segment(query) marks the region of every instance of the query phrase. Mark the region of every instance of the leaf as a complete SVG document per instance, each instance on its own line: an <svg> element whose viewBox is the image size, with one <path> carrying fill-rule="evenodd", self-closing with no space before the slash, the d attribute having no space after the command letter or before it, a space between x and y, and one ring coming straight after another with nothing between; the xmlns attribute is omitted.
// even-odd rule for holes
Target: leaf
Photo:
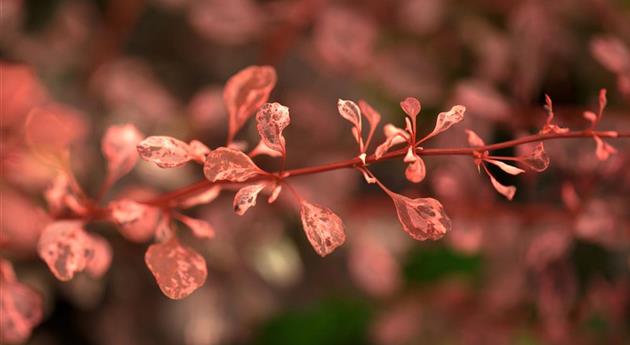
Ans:
<svg viewBox="0 0 630 345"><path fill-rule="evenodd" d="M516 187L514 186L507 186L503 185L496 180L489 172L488 174L489 176L492 184L496 191L506 197L510 202L513 198L516 192Z"/></svg>
<svg viewBox="0 0 630 345"><path fill-rule="evenodd" d="M416 183L420 183L425 178L426 174L426 168L424 163L422 159L418 156L416 156L416 160L408 165L405 171L405 175L407 179L411 182Z"/></svg>
<svg viewBox="0 0 630 345"><path fill-rule="evenodd" d="M385 142L378 146L375 151L375 158L378 159L384 155L392 146L403 143L407 142L409 140L410 136L408 132L395 126L391 124L386 124L384 127L384 134L386 138Z"/></svg>
<svg viewBox="0 0 630 345"><path fill-rule="evenodd" d="M474 131L467 129L465 131L467 135L467 140L469 145L475 147L481 147L485 146L485 143Z"/></svg>
<svg viewBox="0 0 630 345"><path fill-rule="evenodd" d="M101 236L90 233L89 237L90 245L92 249L92 255L88 262L85 270L92 278L100 278L105 274L111 265L112 257L112 250L107 240Z"/></svg>
<svg viewBox="0 0 630 345"><path fill-rule="evenodd" d="M602 117L603 113L604 110L607 104L607 95L606 97L607 90L605 89L600 89L599 94L599 98L598 96L599 102L599 112L598 114L600 119Z"/></svg>
<svg viewBox="0 0 630 345"><path fill-rule="evenodd" d="M584 118L590 122L593 126L597 123L598 117L596 114L591 111L584 111L583 116Z"/></svg>
<svg viewBox="0 0 630 345"><path fill-rule="evenodd" d="M376 297L386 297L392 295L400 287L402 282L399 265L396 258L386 245L382 242L362 234L361 237L353 241L348 254L348 269L351 276L356 285L369 294Z"/></svg>
<svg viewBox="0 0 630 345"><path fill-rule="evenodd" d="M282 152L277 151L272 149L268 146L265 144L264 140L261 139L258 144L248 155L253 158L254 157L260 155L266 155L272 157L282 157Z"/></svg>
<svg viewBox="0 0 630 345"><path fill-rule="evenodd" d="M201 238L212 239L215 235L215 231L211 224L204 220L192 218L181 214L176 214L175 218L180 221L192 230L192 232L196 237Z"/></svg>
<svg viewBox="0 0 630 345"><path fill-rule="evenodd" d="M279 196L282 190L282 186L283 185L277 184L273 189L267 201L270 204L275 202Z"/></svg>
<svg viewBox="0 0 630 345"><path fill-rule="evenodd" d="M411 97L407 97L406 99L400 102L400 105L403 110L411 119L415 119L420 112L421 108L421 105L418 99Z"/></svg>
<svg viewBox="0 0 630 345"><path fill-rule="evenodd" d="M183 165L192 159L190 153L190 147L184 142L174 138L166 136L149 136L137 145L137 150L139 154L144 160L152 162L162 168L173 168Z"/></svg>
<svg viewBox="0 0 630 345"><path fill-rule="evenodd" d="M108 163L108 178L110 184L114 182L131 171L136 164L138 155L136 147L144 136L133 124L127 124L123 125L118 125L110 126L103 137L101 144L102 151Z"/></svg>
<svg viewBox="0 0 630 345"><path fill-rule="evenodd" d="M231 142L235 135L251 115L263 104L268 100L270 94L276 83L277 77L275 69L270 66L249 66L231 77L227 82L224 89L223 98L229 114L229 123L228 142Z"/></svg>
<svg viewBox="0 0 630 345"><path fill-rule="evenodd" d="M612 146L605 142L598 136L593 136L594 141L595 139L596 145L596 156L599 160L603 161L607 160L610 156L612 154L618 153L617 152L617 150Z"/></svg>
<svg viewBox="0 0 630 345"><path fill-rule="evenodd" d="M188 144L189 148L189 153L192 159L193 159L198 162L203 163L205 162L205 157L209 154L211 150L204 144L201 142L197 140L193 140Z"/></svg>
<svg viewBox="0 0 630 345"><path fill-rule="evenodd" d="M440 202L432 198L420 198L412 199L385 189L386 193L392 198L396 209L399 220L404 229L412 238L422 241L429 239L436 240L444 236L447 232L451 230L451 222L449 218L446 214Z"/></svg>
<svg viewBox="0 0 630 345"><path fill-rule="evenodd" d="M427 137L432 137L449 129L453 125L462 121L464 117L465 107L461 105L455 105L447 112L442 112L438 114L435 127L431 134Z"/></svg>
<svg viewBox="0 0 630 345"><path fill-rule="evenodd" d="M344 226L342 220L334 213L329 209L302 200L301 205L300 212L302 224L306 235L309 241L315 250L320 256L324 257L331 253L339 246L343 244L345 240Z"/></svg>
<svg viewBox="0 0 630 345"><path fill-rule="evenodd" d="M158 209L139 203L129 199L120 199L111 202L108 206L111 212L111 219L117 224L122 235L130 241L139 242L146 242L153 236L160 216L160 213Z"/></svg>
<svg viewBox="0 0 630 345"><path fill-rule="evenodd" d="M245 214L248 209L256 205L256 199L259 193L266 187L267 183L258 183L256 184L249 185L240 189L236 194L233 201L233 208L236 213L241 216Z"/></svg>
<svg viewBox="0 0 630 345"><path fill-rule="evenodd" d="M290 124L289 108L278 103L265 103L259 110L256 116L258 132L263 142L271 149L283 154L286 152L285 139L282 134L283 130Z"/></svg>
<svg viewBox="0 0 630 345"><path fill-rule="evenodd" d="M356 128L360 131L361 127L361 111L358 105L352 101L348 100L338 99L337 107L339 113L342 117L350 122Z"/></svg>
<svg viewBox="0 0 630 345"><path fill-rule="evenodd" d="M525 171L521 169L505 163L501 161L490 159L484 159L484 161L492 164L498 167L505 172L511 175L517 175L525 172Z"/></svg>
<svg viewBox="0 0 630 345"><path fill-rule="evenodd" d="M610 71L617 74L622 74L630 68L630 50L624 42L617 37L611 36L605 36L601 37L598 37L590 41L590 47L591 53L597 61Z"/></svg>
<svg viewBox="0 0 630 345"><path fill-rule="evenodd" d="M145 263L154 276L162 292L168 297L176 300L184 298L188 296L204 284L207 277L207 270L206 263L203 257L191 248L181 245L177 239L174 237L167 242L154 244L149 247L145 255Z"/></svg>
<svg viewBox="0 0 630 345"><path fill-rule="evenodd" d="M22 343L29 339L32 329L41 322L43 311L43 303L41 295L34 289L27 285L17 281L12 265L9 261L0 258L0 267L1 271L0 280L0 343Z"/></svg>
<svg viewBox="0 0 630 345"><path fill-rule="evenodd" d="M242 152L230 148L220 147L209 154L204 165L204 173L207 179L213 182L224 180L234 182L243 182L257 175L264 174L264 171L257 167L249 157Z"/></svg>
<svg viewBox="0 0 630 345"><path fill-rule="evenodd" d="M365 143L366 148L368 146L379 123L381 119L381 115L375 110L366 102L361 99L358 104L362 115L367 119L370 127L368 137Z"/></svg>
<svg viewBox="0 0 630 345"><path fill-rule="evenodd" d="M518 161L530 169L538 172L542 172L548 168L550 160L544 149L543 142L537 144L533 151L529 154L520 158Z"/></svg>
<svg viewBox="0 0 630 345"><path fill-rule="evenodd" d="M38 254L47 264L49 268L56 278L62 281L68 281L72 279L76 273L84 270L91 255L92 251L90 239L83 229L83 224L79 221L57 221L46 226L42 233L38 243Z"/></svg>
<svg viewBox="0 0 630 345"><path fill-rule="evenodd" d="M184 199L179 202L179 208L190 208L199 205L203 204L207 204L213 201L219 196L222 189L220 185L213 185L213 186L200 193Z"/></svg>

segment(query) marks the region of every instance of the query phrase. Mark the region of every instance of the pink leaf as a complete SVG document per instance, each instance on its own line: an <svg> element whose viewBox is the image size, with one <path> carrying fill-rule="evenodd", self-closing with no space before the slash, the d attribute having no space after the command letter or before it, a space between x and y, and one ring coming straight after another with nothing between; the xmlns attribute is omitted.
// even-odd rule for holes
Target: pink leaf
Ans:
<svg viewBox="0 0 630 345"><path fill-rule="evenodd" d="M430 137L434 136L449 129L453 125L462 121L464 117L465 107L461 105L455 105L447 112L442 112L438 114L435 128L429 136Z"/></svg>
<svg viewBox="0 0 630 345"><path fill-rule="evenodd" d="M275 202L279 196L282 190L282 185L278 184L277 184L272 191L272 192L267 201L270 204Z"/></svg>
<svg viewBox="0 0 630 345"><path fill-rule="evenodd" d="M101 147L103 154L107 160L108 164L108 178L110 183L112 183L132 170L137 160L138 154L136 150L137 144L141 141L144 136L133 124L126 124L124 125L115 125L108 128L101 142Z"/></svg>
<svg viewBox="0 0 630 345"><path fill-rule="evenodd" d="M550 160L544 149L543 142L538 143L532 152L526 156L520 157L519 162L523 164L530 169L539 172L546 170L549 165Z"/></svg>
<svg viewBox="0 0 630 345"><path fill-rule="evenodd" d="M403 110L411 119L415 119L416 117L419 113L421 109L421 105L418 99L411 97L407 97L406 99L400 102L400 105Z"/></svg>
<svg viewBox="0 0 630 345"><path fill-rule="evenodd" d="M258 144L249 154L250 157L254 157L260 155L266 155L272 157L282 157L282 152L271 149L270 147L265 144L264 140L261 139Z"/></svg>
<svg viewBox="0 0 630 345"><path fill-rule="evenodd" d="M256 116L258 132L263 142L271 149L284 154L286 152L285 139L282 134L283 130L290 124L289 109L279 103L265 103L259 110Z"/></svg>
<svg viewBox="0 0 630 345"><path fill-rule="evenodd" d="M111 219L117 224L122 235L129 240L136 242L145 242L153 236L160 216L160 213L158 209L139 203L129 199L120 199L111 202L108 206L111 211Z"/></svg>
<svg viewBox="0 0 630 345"><path fill-rule="evenodd" d="M361 112L359 106L351 100L346 100L338 99L337 105L339 114L345 119L349 121L359 132L361 129Z"/></svg>
<svg viewBox="0 0 630 345"><path fill-rule="evenodd" d="M215 231L213 227L207 221L193 218L185 216L181 214L176 214L175 218L180 221L192 230L193 233L196 237L201 238L212 239L215 235Z"/></svg>
<svg viewBox="0 0 630 345"><path fill-rule="evenodd" d="M601 118L603 114L603 112L607 104L607 99L606 95L607 91L606 89L600 89L599 95L598 100L599 98L599 111L598 115L600 119Z"/></svg>
<svg viewBox="0 0 630 345"><path fill-rule="evenodd" d="M171 239L175 236L176 232L172 225L171 219L170 215L165 213L162 216L159 221L155 231L155 240L160 243L169 241Z"/></svg>
<svg viewBox="0 0 630 345"><path fill-rule="evenodd" d="M98 278L104 275L109 268L112 260L112 250L107 240L101 236L92 234L89 237L90 245L92 249L92 255L87 264L86 269L87 273L94 278Z"/></svg>
<svg viewBox="0 0 630 345"><path fill-rule="evenodd" d="M362 237L355 242L351 242L352 245L349 251L348 265L349 272L357 285L371 295L378 297L385 297L391 295L398 289L401 284L401 280L400 270L398 262L394 256L383 243L374 239ZM363 233L362 236L367 236Z"/></svg>
<svg viewBox="0 0 630 345"><path fill-rule="evenodd" d="M511 175L517 175L525 172L525 171L521 169L505 163L501 161L490 159L485 159L484 161L492 164L498 167L505 172Z"/></svg>
<svg viewBox="0 0 630 345"><path fill-rule="evenodd" d="M464 130L467 134L467 140L470 146L477 147L481 147L485 146L485 144L483 140L473 131L468 129Z"/></svg>
<svg viewBox="0 0 630 345"><path fill-rule="evenodd" d="M179 202L179 207L184 208L188 208L203 204L207 204L211 202L216 199L219 195L221 191L221 186L215 185L200 193L187 198Z"/></svg>
<svg viewBox="0 0 630 345"><path fill-rule="evenodd" d="M329 209L310 203L306 201L302 201L300 211L301 219L307 238L317 253L323 257L331 253L339 246L343 244L345 240L344 226L341 219Z"/></svg>
<svg viewBox="0 0 630 345"><path fill-rule="evenodd" d="M540 133L545 134L553 133L556 134L560 134L569 132L569 129L560 127L557 125L552 123L555 115L553 110L552 99L547 95L545 95L545 99L546 103L545 108L548 114L548 119L547 117L546 123Z"/></svg>
<svg viewBox="0 0 630 345"><path fill-rule="evenodd" d="M204 284L207 277L207 270L206 263L203 257L191 248L181 245L177 239L174 237L167 242L154 244L149 247L145 255L145 263L154 276L162 292L168 297L172 299L181 299L188 296Z"/></svg>
<svg viewBox="0 0 630 345"><path fill-rule="evenodd" d="M614 73L620 74L630 69L630 51L623 41L616 37L599 37L594 39L590 43L590 50L595 59L607 69Z"/></svg>
<svg viewBox="0 0 630 345"><path fill-rule="evenodd" d="M412 238L422 241L429 239L436 240L444 236L451 228L451 221L444 211L443 207L440 202L432 198L420 198L412 199L396 193L386 190L387 194L392 198L396 209L399 220L404 229Z"/></svg>
<svg viewBox="0 0 630 345"><path fill-rule="evenodd" d="M381 115L375 110L366 102L361 99L358 104L362 115L367 119L370 127L368 137L365 143L366 146L369 145L373 135L381 119Z"/></svg>
<svg viewBox="0 0 630 345"><path fill-rule="evenodd" d="M492 175L488 173L489 176L492 184L496 191L506 197L510 202L513 198L516 192L516 187L514 186L507 186L503 185L496 180Z"/></svg>
<svg viewBox="0 0 630 345"><path fill-rule="evenodd" d="M391 124L386 124L384 127L384 133L386 137L385 142L378 146L375 151L375 158L378 159L384 155L392 146L406 142L410 137L408 132L395 126Z"/></svg>
<svg viewBox="0 0 630 345"><path fill-rule="evenodd" d="M425 165L423 161L420 157L416 156L416 160L408 165L405 171L405 175L407 179L411 182L415 183L419 183L425 179L426 173L426 169Z"/></svg>
<svg viewBox="0 0 630 345"><path fill-rule="evenodd" d="M139 154L144 160L153 162L158 166L162 168L173 168L183 165L192 159L189 153L191 148L186 143L174 138L166 136L150 136L137 145L137 150Z"/></svg>
<svg viewBox="0 0 630 345"><path fill-rule="evenodd" d="M207 179L213 182L220 180L224 180L234 182L243 182L257 175L265 173L254 164L250 158L242 152L229 148L221 147L211 152L207 157L204 167L204 173Z"/></svg>
<svg viewBox="0 0 630 345"><path fill-rule="evenodd" d="M604 161L608 159L609 158L611 154L613 154L617 153L617 150L612 146L605 142L598 136L593 136L594 139L596 143L596 156L599 160Z"/></svg>
<svg viewBox="0 0 630 345"><path fill-rule="evenodd" d="M266 187L267 183L259 183L255 184L249 185L240 189L236 194L233 201L233 207L235 212L240 216L244 215L247 210L251 207L256 206L256 199L259 193Z"/></svg>
<svg viewBox="0 0 630 345"><path fill-rule="evenodd" d="M88 261L92 254L91 242L88 236L82 228L82 223L78 221L58 221L48 225L43 231L38 243L38 254L47 264L52 273L61 281L68 281L72 279L76 273L84 270Z"/></svg>
<svg viewBox="0 0 630 345"><path fill-rule="evenodd" d="M228 142L231 142L235 135L251 115L263 104L268 100L270 94L276 83L277 76L274 68L270 66L249 66L230 78L227 82L224 89L223 98L229 114L229 125Z"/></svg>
<svg viewBox="0 0 630 345"><path fill-rule="evenodd" d="M66 206L66 197L70 194L68 178L66 174L58 174L54 179L52 183L44 192L44 196L48 205L49 210L53 214L57 214L63 210Z"/></svg>
<svg viewBox="0 0 630 345"><path fill-rule="evenodd" d="M205 161L206 156L210 153L210 149L204 144L201 142L197 140L193 140L188 144L189 148L189 153L192 159L203 164Z"/></svg>
<svg viewBox="0 0 630 345"><path fill-rule="evenodd" d="M596 123L598 118L596 114L591 111L584 111L583 116L584 118L590 122L594 126Z"/></svg>
<svg viewBox="0 0 630 345"><path fill-rule="evenodd" d="M0 279L0 343L22 343L29 339L32 330L37 324L41 322L43 311L43 303L41 295L35 290L27 285L18 282L10 262L0 258L0 264L2 272Z"/></svg>

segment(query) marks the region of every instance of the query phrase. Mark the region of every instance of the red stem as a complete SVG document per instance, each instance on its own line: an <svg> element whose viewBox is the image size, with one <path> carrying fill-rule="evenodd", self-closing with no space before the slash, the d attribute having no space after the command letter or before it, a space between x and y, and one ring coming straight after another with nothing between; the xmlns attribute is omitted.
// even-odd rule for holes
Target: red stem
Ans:
<svg viewBox="0 0 630 345"><path fill-rule="evenodd" d="M590 130L576 131L561 133L535 134L512 140L480 147L450 148L417 149L417 154L423 156L454 155L474 155L475 152L484 151L492 151L516 146L533 142L559 139L592 137L596 135L603 138L630 138L630 132L617 132L616 136L609 131L594 131ZM358 157L354 158L315 166L293 169L282 172L276 172L269 174L279 179L296 176L313 174L340 169L364 166ZM211 182L207 180L202 180L188 186L161 195L153 199L145 201L144 203L153 206L166 207L174 201L186 197L192 196L203 191L213 185L220 182ZM403 148L385 154L377 160L373 154L366 158L366 164L376 163L381 161L388 160L404 156L408 148ZM261 176L248 180L247 183L269 178L269 175L261 175Z"/></svg>

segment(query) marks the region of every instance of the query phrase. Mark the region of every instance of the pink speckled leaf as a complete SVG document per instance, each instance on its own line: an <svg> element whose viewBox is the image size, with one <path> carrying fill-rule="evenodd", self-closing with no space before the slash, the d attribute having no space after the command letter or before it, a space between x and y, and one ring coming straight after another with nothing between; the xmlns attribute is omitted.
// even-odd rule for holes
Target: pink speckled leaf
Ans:
<svg viewBox="0 0 630 345"><path fill-rule="evenodd" d="M537 172L541 172L547 169L549 165L550 160L544 149L543 142L538 143L532 152L520 158L520 162L528 168Z"/></svg>
<svg viewBox="0 0 630 345"><path fill-rule="evenodd" d="M277 151L271 148L265 144L264 140L261 139L258 144L249 154L250 157L254 157L260 155L266 155L272 157L282 157L282 152Z"/></svg>
<svg viewBox="0 0 630 345"><path fill-rule="evenodd" d="M411 182L415 183L419 183L425 179L426 173L426 168L424 163L422 159L417 155L416 158L413 162L409 163L405 171L405 175L407 179Z"/></svg>
<svg viewBox="0 0 630 345"><path fill-rule="evenodd" d="M108 178L110 183L112 183L132 170L137 161L138 154L136 150L137 144L141 141L144 136L133 124L126 124L124 125L118 125L110 126L103 137L101 144L102 151L108 163Z"/></svg>
<svg viewBox="0 0 630 345"><path fill-rule="evenodd" d="M451 222L449 218L446 214L441 204L438 200L431 198L420 198L412 199L396 193L386 190L387 194L391 197L394 203L399 220L404 229L412 238L422 241L429 239L436 240L444 236L447 232L451 230Z"/></svg>
<svg viewBox="0 0 630 345"><path fill-rule="evenodd" d="M521 169L508 164L501 161L490 159L485 159L484 161L494 165L498 167L503 171L509 174L513 175L517 175L525 172L525 171Z"/></svg>
<svg viewBox="0 0 630 345"><path fill-rule="evenodd" d="M93 234L89 234L89 239L91 243L90 245L92 249L92 255L88 262L85 271L94 278L100 278L106 273L110 266L112 259L112 249L107 240L101 236Z"/></svg>
<svg viewBox="0 0 630 345"><path fill-rule="evenodd" d="M438 114L435 128L429 136L430 137L437 135L449 129L453 125L460 122L464 119L464 115L466 108L461 105L455 105L447 112L442 112Z"/></svg>
<svg viewBox="0 0 630 345"><path fill-rule="evenodd" d="M16 278L11 265L8 261L0 258L0 265L3 271L0 277L0 343L24 343L30 336L32 329L41 321L43 312L43 303L41 295L35 290L27 285L20 283Z"/></svg>
<svg viewBox="0 0 630 345"><path fill-rule="evenodd" d="M57 221L46 226L41 235L38 244L38 254L47 264L52 273L61 281L69 281L74 277L75 273L83 271L92 255L92 249L90 239L83 229L83 224L78 221Z"/></svg>
<svg viewBox="0 0 630 345"><path fill-rule="evenodd" d="M465 131L467 135L467 140L469 145L475 147L480 147L485 146L485 143L474 131L467 129Z"/></svg>
<svg viewBox="0 0 630 345"><path fill-rule="evenodd" d="M598 136L593 136L594 139L596 143L596 156L599 160L603 161L607 160L610 156L611 155L617 153L617 150L612 146L605 142Z"/></svg>
<svg viewBox="0 0 630 345"><path fill-rule="evenodd" d="M256 205L256 200L258 195L267 185L267 183L258 183L256 184L249 185L240 189L236 194L233 201L233 208L236 213L241 216L245 214L248 209Z"/></svg>
<svg viewBox="0 0 630 345"><path fill-rule="evenodd" d="M154 163L161 168L173 168L183 165L192 159L189 145L177 139L166 136L150 136L140 142L137 146L137 150L141 158Z"/></svg>
<svg viewBox="0 0 630 345"><path fill-rule="evenodd" d="M492 184L496 191L507 198L510 202L513 198L516 192L516 187L514 186L507 186L503 185L496 180L491 174L488 174L490 178Z"/></svg>
<svg viewBox="0 0 630 345"><path fill-rule="evenodd" d="M263 104L268 100L270 94L276 83L277 77L275 69L270 66L249 66L231 77L227 82L224 89L223 98L229 114L229 125L228 142L231 142L235 135L251 115Z"/></svg>
<svg viewBox="0 0 630 345"><path fill-rule="evenodd" d="M214 237L215 231L211 224L204 220L188 217L180 214L176 214L175 218L180 221L192 230L192 232L196 237L210 239Z"/></svg>
<svg viewBox="0 0 630 345"><path fill-rule="evenodd" d="M339 114L345 119L349 121L356 128L360 131L361 127L361 112L359 106L355 103L353 101L349 100L338 99L337 105Z"/></svg>
<svg viewBox="0 0 630 345"><path fill-rule="evenodd" d="M265 103L258 111L256 117L258 132L263 142L272 150L285 154L286 151L285 142L282 132L290 123L289 109L279 103Z"/></svg>
<svg viewBox="0 0 630 345"><path fill-rule="evenodd" d="M336 248L344 243L346 237L344 231L344 226L342 220L334 213L330 209L313 204L306 201L302 201L300 211L301 219L307 238L317 253L323 257L333 252Z"/></svg>
<svg viewBox="0 0 630 345"><path fill-rule="evenodd" d="M176 300L184 298L188 296L204 284L207 276L207 270L206 263L203 257L191 248L181 245L177 239L174 237L167 242L154 244L149 247L145 255L145 263L154 276L162 292L168 297Z"/></svg>
<svg viewBox="0 0 630 345"><path fill-rule="evenodd" d="M215 200L219 196L222 189L220 185L213 185L213 186L204 191L200 193L187 198L179 202L179 207L184 208L188 208L203 204L209 203Z"/></svg>
<svg viewBox="0 0 630 345"><path fill-rule="evenodd" d="M122 235L129 240L136 242L146 242L154 235L155 229L160 216L160 210L134 201L129 199L120 199L111 202L108 206L111 211L111 219L117 224Z"/></svg>
<svg viewBox="0 0 630 345"><path fill-rule="evenodd" d="M201 142L197 140L193 140L188 144L189 148L189 153L192 159L198 162L203 163L205 162L206 155L210 153L210 149L204 144Z"/></svg>
<svg viewBox="0 0 630 345"><path fill-rule="evenodd" d="M243 152L228 148L221 147L211 152L207 157L204 167L204 173L207 179L213 182L224 180L234 182L243 182L257 175L264 173L261 169L257 167L253 161L246 155Z"/></svg>
<svg viewBox="0 0 630 345"><path fill-rule="evenodd" d="M385 142L378 146L375 151L375 158L379 159L383 155L393 146L399 144L406 142L410 138L410 134L406 131L391 124L386 124L384 127L384 134L386 138Z"/></svg>
<svg viewBox="0 0 630 345"><path fill-rule="evenodd" d="M418 114L419 114L421 109L421 105L418 99L411 97L407 97L406 99L400 102L400 105L403 110L411 119L415 119Z"/></svg>

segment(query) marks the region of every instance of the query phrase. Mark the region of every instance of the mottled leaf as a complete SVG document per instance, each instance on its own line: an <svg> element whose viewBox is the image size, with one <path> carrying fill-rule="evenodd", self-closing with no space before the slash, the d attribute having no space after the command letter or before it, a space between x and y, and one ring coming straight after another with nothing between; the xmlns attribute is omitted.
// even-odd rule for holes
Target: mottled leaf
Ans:
<svg viewBox="0 0 630 345"><path fill-rule="evenodd" d="M406 142L410 139L410 134L406 131L395 126L391 124L386 124L384 127L384 134L386 138L385 142L378 146L375 151L375 158L378 159L384 155L392 146Z"/></svg>
<svg viewBox="0 0 630 345"><path fill-rule="evenodd" d="M419 114L421 109L421 105L418 99L411 97L407 97L406 99L400 102L400 105L403 110L411 119L415 119L418 114Z"/></svg>
<svg viewBox="0 0 630 345"><path fill-rule="evenodd" d="M210 149L204 144L201 142L197 140L193 140L188 144L189 148L189 153L192 159L203 164L205 161L206 156L210 153Z"/></svg>
<svg viewBox="0 0 630 345"><path fill-rule="evenodd" d="M107 240L101 236L90 233L89 237L90 245L92 249L92 255L89 260L85 269L88 274L94 278L100 278L105 274L111 265L112 257L112 250Z"/></svg>
<svg viewBox="0 0 630 345"><path fill-rule="evenodd" d="M229 114L229 125L228 142L231 142L235 135L251 115L263 104L268 100L270 94L276 83L277 76L274 68L270 66L249 66L230 78L227 82L224 89L223 98Z"/></svg>
<svg viewBox="0 0 630 345"><path fill-rule="evenodd" d="M263 142L271 149L284 154L286 152L285 141L282 132L290 123L289 109L279 103L265 103L258 111L256 116L258 132Z"/></svg>
<svg viewBox="0 0 630 345"><path fill-rule="evenodd" d="M261 169L257 167L249 157L242 152L229 148L221 147L211 152L207 157L204 167L204 173L207 179L213 182L224 180L234 182L243 182L257 175L264 173Z"/></svg>
<svg viewBox="0 0 630 345"><path fill-rule="evenodd" d="M342 221L337 215L327 208L312 204L306 201L302 201L300 212L302 224L306 235L309 241L317 253L323 257L331 253L339 246L343 244L345 240L344 226Z"/></svg>
<svg viewBox="0 0 630 345"><path fill-rule="evenodd" d="M415 183L419 183L425 179L426 173L426 168L424 162L420 157L416 156L415 161L409 163L405 171L405 175L407 179L411 182Z"/></svg>
<svg viewBox="0 0 630 345"><path fill-rule="evenodd" d="M381 119L381 115L375 110L366 102L361 99L358 104L362 115L367 119L370 127L368 137L365 143L365 146L368 146L379 123Z"/></svg>
<svg viewBox="0 0 630 345"><path fill-rule="evenodd" d="M233 208L236 213L241 216L245 214L248 209L256 205L256 200L259 193L266 187L267 183L258 183L256 184L249 185L240 189L236 194L233 201Z"/></svg>
<svg viewBox="0 0 630 345"><path fill-rule="evenodd" d="M124 125L118 125L110 126L103 137L101 144L102 151L108 163L108 175L109 183L112 183L132 170L136 163L138 155L136 147L144 136L133 124L126 124Z"/></svg>
<svg viewBox="0 0 630 345"><path fill-rule="evenodd" d="M446 214L440 202L432 198L420 198L412 199L390 191L386 191L393 201L396 209L399 220L404 229L412 238L422 241L429 239L436 240L444 236L451 228L451 222L449 218Z"/></svg>
<svg viewBox="0 0 630 345"><path fill-rule="evenodd" d="M167 242L154 244L149 247L145 255L145 263L154 276L162 292L168 297L172 299L181 299L186 297L204 284L207 276L207 270L206 263L203 257L191 248L181 245L177 239L174 237Z"/></svg>
<svg viewBox="0 0 630 345"><path fill-rule="evenodd" d="M0 267L2 271L0 278L0 343L23 343L29 338L32 330L35 326L41 322L43 311L43 303L41 295L35 290L29 286L21 283L16 279L15 274L11 265L8 261L0 258Z"/></svg>
<svg viewBox="0 0 630 345"><path fill-rule="evenodd" d="M544 149L543 142L538 143L532 152L524 156L520 157L519 162L526 166L528 168L537 172L541 172L547 169L549 165L550 160Z"/></svg>
<svg viewBox="0 0 630 345"><path fill-rule="evenodd" d="M455 105L447 112L442 112L438 114L435 128L429 136L430 137L434 136L447 130L453 125L462 121L464 117L465 107L461 105Z"/></svg>
<svg viewBox="0 0 630 345"><path fill-rule="evenodd" d="M122 235L129 240L136 242L146 242L154 235L155 229L160 216L160 213L158 209L139 203L129 199L120 199L111 202L108 206L111 211L111 219L117 224Z"/></svg>
<svg viewBox="0 0 630 345"><path fill-rule="evenodd" d="M83 229L83 224L79 221L58 221L48 225L43 231L38 243L38 254L47 264L52 273L61 281L69 281L74 277L75 273L83 271L92 255L92 249L90 239Z"/></svg>
<svg viewBox="0 0 630 345"><path fill-rule="evenodd" d="M264 140L261 139L256 147L248 154L250 157L254 157L260 155L266 155L272 157L282 157L282 152L271 149L270 147L265 144Z"/></svg>
<svg viewBox="0 0 630 345"><path fill-rule="evenodd" d="M141 141L137 146L137 150L139 154L144 160L152 162L162 168L173 168L183 165L192 159L191 155L189 153L191 148L186 143L174 138L166 136L151 136Z"/></svg>

